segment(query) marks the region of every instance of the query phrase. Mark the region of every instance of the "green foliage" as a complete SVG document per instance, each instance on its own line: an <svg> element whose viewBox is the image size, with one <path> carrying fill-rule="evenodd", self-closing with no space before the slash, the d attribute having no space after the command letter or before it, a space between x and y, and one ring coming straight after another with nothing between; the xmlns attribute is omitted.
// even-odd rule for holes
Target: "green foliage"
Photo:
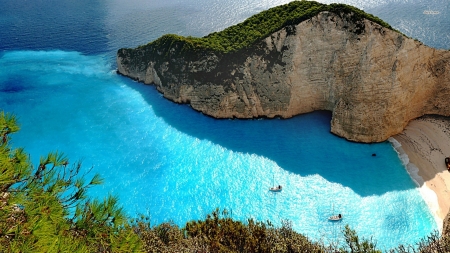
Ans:
<svg viewBox="0 0 450 253"><path fill-rule="evenodd" d="M2 144L6 144L8 139L9 134L17 132L19 129L16 118L14 115L7 113L3 112L0 112L0 137L2 137Z"/></svg>
<svg viewBox="0 0 450 253"><path fill-rule="evenodd" d="M0 252L134 252L140 249L140 239L131 228L121 209L117 207L117 198L109 197L102 202L86 198L86 191L92 186L103 182L97 174L90 180L86 181L86 175L80 175L81 163L76 163L71 166L67 157L58 152L54 152L40 158L39 166L34 167L23 149L12 149L9 144L11 134L19 130L15 117L1 111L0 116Z"/></svg>
<svg viewBox="0 0 450 253"><path fill-rule="evenodd" d="M324 247L317 243L312 242L302 235L293 230L290 222L284 222L280 228L274 227L269 221L265 222L260 222L250 219L245 223L234 220L229 216L227 211L221 212L217 209L203 220L193 221L187 223L185 227L181 229L177 226L171 223L163 223L152 228L145 219L141 219L135 223L135 229L142 238L146 252L281 252L326 252Z"/></svg>
<svg viewBox="0 0 450 253"><path fill-rule="evenodd" d="M328 11L336 13L340 15L343 14L347 14L351 13L352 15L352 21L356 22L357 21L361 21L359 20L365 19L369 20L391 30L394 30L390 25L379 18L371 14L365 12L353 6L348 5L344 4L330 4L328 7Z"/></svg>
<svg viewBox="0 0 450 253"><path fill-rule="evenodd" d="M440 236L438 231L436 231L422 239L417 243L416 247L400 245L395 249L390 250L389 253L446 253L450 252L450 235L448 234Z"/></svg>
<svg viewBox="0 0 450 253"><path fill-rule="evenodd" d="M239 24L229 27L222 31L213 33L201 38L187 37L171 34L165 35L155 41L138 48L153 48L167 52L171 50L178 50L182 51L191 50L211 50L224 53L233 52L250 46L259 40L268 36L272 33L286 26L295 25L303 21L316 16L319 12L326 11L333 12L341 16L348 14L354 22L359 21L365 18L387 28L392 30L391 26L377 17L351 6L344 4L333 4L327 5L312 1L293 1L291 3L275 7L255 15L251 17ZM174 45L178 45L178 49L175 49Z"/></svg>
<svg viewBox="0 0 450 253"><path fill-rule="evenodd" d="M156 252L160 253L173 252L210 252L208 247L204 240L201 238L186 237L184 231L176 225L172 223L165 223L152 227L150 226L148 217L141 217L133 222L133 229L139 236L143 244L143 248L145 252Z"/></svg>
<svg viewBox="0 0 450 253"><path fill-rule="evenodd" d="M346 244L345 246L340 249L340 252L361 253L381 253L381 251L376 249L376 243L375 243L370 239L371 240L364 239L360 239L357 234L356 231L352 230L348 225L346 225L343 232Z"/></svg>

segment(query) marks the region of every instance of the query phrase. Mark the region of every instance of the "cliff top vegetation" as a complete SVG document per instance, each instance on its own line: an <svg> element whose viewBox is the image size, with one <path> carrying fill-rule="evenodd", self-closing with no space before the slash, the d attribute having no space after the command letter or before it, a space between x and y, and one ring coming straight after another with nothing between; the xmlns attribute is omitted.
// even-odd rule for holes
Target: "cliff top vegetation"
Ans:
<svg viewBox="0 0 450 253"><path fill-rule="evenodd" d="M208 50L217 51L223 53L234 52L247 47L277 31L286 26L294 25L313 17L319 13L325 11L332 12L342 17L346 15L354 22L360 21L364 19L369 20L389 29L394 30L391 26L382 20L355 7L344 4L323 4L313 1L293 1L293 2L266 10L252 16L241 23L229 27L219 32L214 32L204 37L199 38L190 36L186 37L173 34L167 34L154 41L139 47L141 49L169 49L175 44L180 45L182 50Z"/></svg>

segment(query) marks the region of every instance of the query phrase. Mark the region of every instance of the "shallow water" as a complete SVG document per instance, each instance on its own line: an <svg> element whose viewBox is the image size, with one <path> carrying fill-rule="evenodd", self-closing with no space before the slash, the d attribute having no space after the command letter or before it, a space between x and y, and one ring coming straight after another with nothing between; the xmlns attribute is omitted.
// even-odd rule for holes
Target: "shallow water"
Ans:
<svg viewBox="0 0 450 253"><path fill-rule="evenodd" d="M438 228L420 194L389 143L371 144L350 143L329 133L331 113L317 112L283 120L217 120L193 111L189 106L175 104L164 99L153 87L140 84L115 74L114 54L118 47L129 47L148 42L167 32L196 35L202 35L235 23L252 14L277 4L271 1L229 1L227 5L217 1L157 1L147 2L135 0L127 3L120 1L61 2L46 9L53 1L33 1L29 9L22 8L26 1L19 1L15 4L0 2L10 9L0 11L0 48L0 109L19 115L22 131L13 137L14 145L25 147L36 163L41 155L54 150L64 151L72 160L82 159L86 168L99 173L105 178L105 184L93 190L92 195L102 197L109 192L118 195L128 214L145 213L151 216L153 224L171 220L181 225L189 220L202 218L216 208L227 208L235 218L244 220L251 217L261 220L270 219L277 224L284 219L291 220L295 229L315 240L331 241L340 238L340 230L347 223L362 236L373 236L381 248L389 248L401 243L413 243ZM366 10L370 8L394 20L402 20L393 14L404 13L402 7L409 2L378 2L355 3ZM424 33L431 33L424 28L434 23L433 37L444 47L449 45L440 32L444 29L432 20L443 16L423 17ZM334 212L344 213L344 220L339 223L329 223L326 218ZM279 183L285 187L281 193L270 193L267 188ZM403 20L422 20L417 16L405 16ZM444 1L435 1L436 6L446 5ZM41 33L33 28L46 27ZM408 27L401 31L407 33Z"/></svg>

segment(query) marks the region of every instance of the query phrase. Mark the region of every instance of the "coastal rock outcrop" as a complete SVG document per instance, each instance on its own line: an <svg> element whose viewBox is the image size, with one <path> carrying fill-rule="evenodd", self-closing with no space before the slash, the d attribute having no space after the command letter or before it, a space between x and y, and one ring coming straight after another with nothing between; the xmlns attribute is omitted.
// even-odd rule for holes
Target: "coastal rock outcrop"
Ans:
<svg viewBox="0 0 450 253"><path fill-rule="evenodd" d="M434 49L369 20L354 21L351 14L339 15L332 12L324 11L299 23L286 26L248 47L235 52L223 53L212 50L192 50L187 53L180 53L182 45L174 44L167 50L157 50L150 53L145 46L134 49L119 49L117 57L118 73L148 84L154 84L165 97L177 103L189 103L193 109L216 118L239 118L278 117L287 118L316 110L332 110L331 132L349 140L361 142L379 142L401 132L409 121L426 114L450 115L450 51Z"/></svg>
<svg viewBox="0 0 450 253"><path fill-rule="evenodd" d="M442 237L450 237L450 212L448 212L443 222Z"/></svg>

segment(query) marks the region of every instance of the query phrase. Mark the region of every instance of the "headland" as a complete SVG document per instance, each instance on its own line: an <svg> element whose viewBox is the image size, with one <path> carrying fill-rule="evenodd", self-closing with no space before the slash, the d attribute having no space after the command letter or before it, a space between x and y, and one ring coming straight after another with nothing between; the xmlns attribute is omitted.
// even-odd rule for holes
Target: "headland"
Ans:
<svg viewBox="0 0 450 253"><path fill-rule="evenodd" d="M317 110L332 110L331 132L352 141L363 142L380 142L402 132L410 120L429 114L450 116L450 51L431 48L394 30L381 20L351 6L340 4L325 5L316 2L296 1L258 14L239 24L201 38L184 37L176 35L166 35L155 41L134 49L119 49L117 56L118 73L148 84L154 84L165 97L177 103L189 103L193 109L216 118L242 118L277 117L286 118ZM271 28L258 30L261 26Z"/></svg>

